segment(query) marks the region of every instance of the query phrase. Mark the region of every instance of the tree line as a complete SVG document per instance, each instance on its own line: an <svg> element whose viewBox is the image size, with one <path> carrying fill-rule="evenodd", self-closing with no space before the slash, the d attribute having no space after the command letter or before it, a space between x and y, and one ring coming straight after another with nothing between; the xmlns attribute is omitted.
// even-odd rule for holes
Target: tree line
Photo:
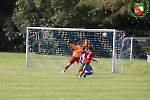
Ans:
<svg viewBox="0 0 150 100"><path fill-rule="evenodd" d="M53 27L60 27L81 28L97 28L95 29L111 28L119 30L123 30L125 31L127 36L145 37L150 36L150 10L144 18L136 18L132 16L131 15L129 11L129 2L133 2L132 4L136 2L145 2L143 3L147 5L147 3L143 0L4 0L6 1L1 1L0 6L0 22L1 20L0 27L0 51L21 52L25 52L25 43L26 31L26 27L30 26ZM133 8L130 10L134 11L134 7L130 7ZM150 0L146 1L150 2ZM147 10L148 6L146 6Z"/></svg>

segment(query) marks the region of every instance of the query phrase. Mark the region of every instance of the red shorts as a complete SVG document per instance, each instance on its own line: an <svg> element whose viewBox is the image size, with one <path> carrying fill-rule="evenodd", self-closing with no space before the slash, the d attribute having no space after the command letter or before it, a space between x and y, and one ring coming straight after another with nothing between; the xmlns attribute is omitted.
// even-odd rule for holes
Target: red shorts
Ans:
<svg viewBox="0 0 150 100"><path fill-rule="evenodd" d="M70 61L69 61L71 64L75 62L76 61L79 65L80 61L80 57L76 57L72 56L70 59Z"/></svg>

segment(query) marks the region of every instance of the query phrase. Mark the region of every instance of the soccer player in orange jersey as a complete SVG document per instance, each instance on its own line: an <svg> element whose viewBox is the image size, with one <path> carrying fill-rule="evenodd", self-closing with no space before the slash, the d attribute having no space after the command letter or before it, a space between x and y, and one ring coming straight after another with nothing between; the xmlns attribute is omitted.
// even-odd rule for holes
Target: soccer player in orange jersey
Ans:
<svg viewBox="0 0 150 100"><path fill-rule="evenodd" d="M67 64L62 72L63 73L67 70L69 66L73 64L75 61L79 64L81 64L80 61L80 56L82 55L82 51L87 45L87 39L85 39L85 43L83 44L80 40L78 44L79 45L70 44L70 45L74 50L72 57L70 59L69 63ZM81 52L76 52L79 51Z"/></svg>

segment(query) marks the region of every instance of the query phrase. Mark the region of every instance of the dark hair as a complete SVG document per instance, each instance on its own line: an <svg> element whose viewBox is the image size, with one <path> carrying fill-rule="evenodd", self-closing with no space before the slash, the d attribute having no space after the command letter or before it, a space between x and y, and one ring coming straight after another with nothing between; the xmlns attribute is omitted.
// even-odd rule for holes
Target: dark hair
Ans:
<svg viewBox="0 0 150 100"><path fill-rule="evenodd" d="M81 39L78 43L78 45L82 44L82 40Z"/></svg>
<svg viewBox="0 0 150 100"><path fill-rule="evenodd" d="M88 49L91 51L93 51L93 47L91 46L90 45Z"/></svg>

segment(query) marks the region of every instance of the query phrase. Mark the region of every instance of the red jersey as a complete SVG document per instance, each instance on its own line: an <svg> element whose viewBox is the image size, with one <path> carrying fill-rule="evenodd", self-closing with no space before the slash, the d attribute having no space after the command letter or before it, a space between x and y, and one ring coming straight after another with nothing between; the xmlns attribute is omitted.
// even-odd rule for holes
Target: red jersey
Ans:
<svg viewBox="0 0 150 100"><path fill-rule="evenodd" d="M85 64L89 64L93 56L94 57L95 56L94 53L88 50L83 50L83 51L85 54L84 58L84 62Z"/></svg>

